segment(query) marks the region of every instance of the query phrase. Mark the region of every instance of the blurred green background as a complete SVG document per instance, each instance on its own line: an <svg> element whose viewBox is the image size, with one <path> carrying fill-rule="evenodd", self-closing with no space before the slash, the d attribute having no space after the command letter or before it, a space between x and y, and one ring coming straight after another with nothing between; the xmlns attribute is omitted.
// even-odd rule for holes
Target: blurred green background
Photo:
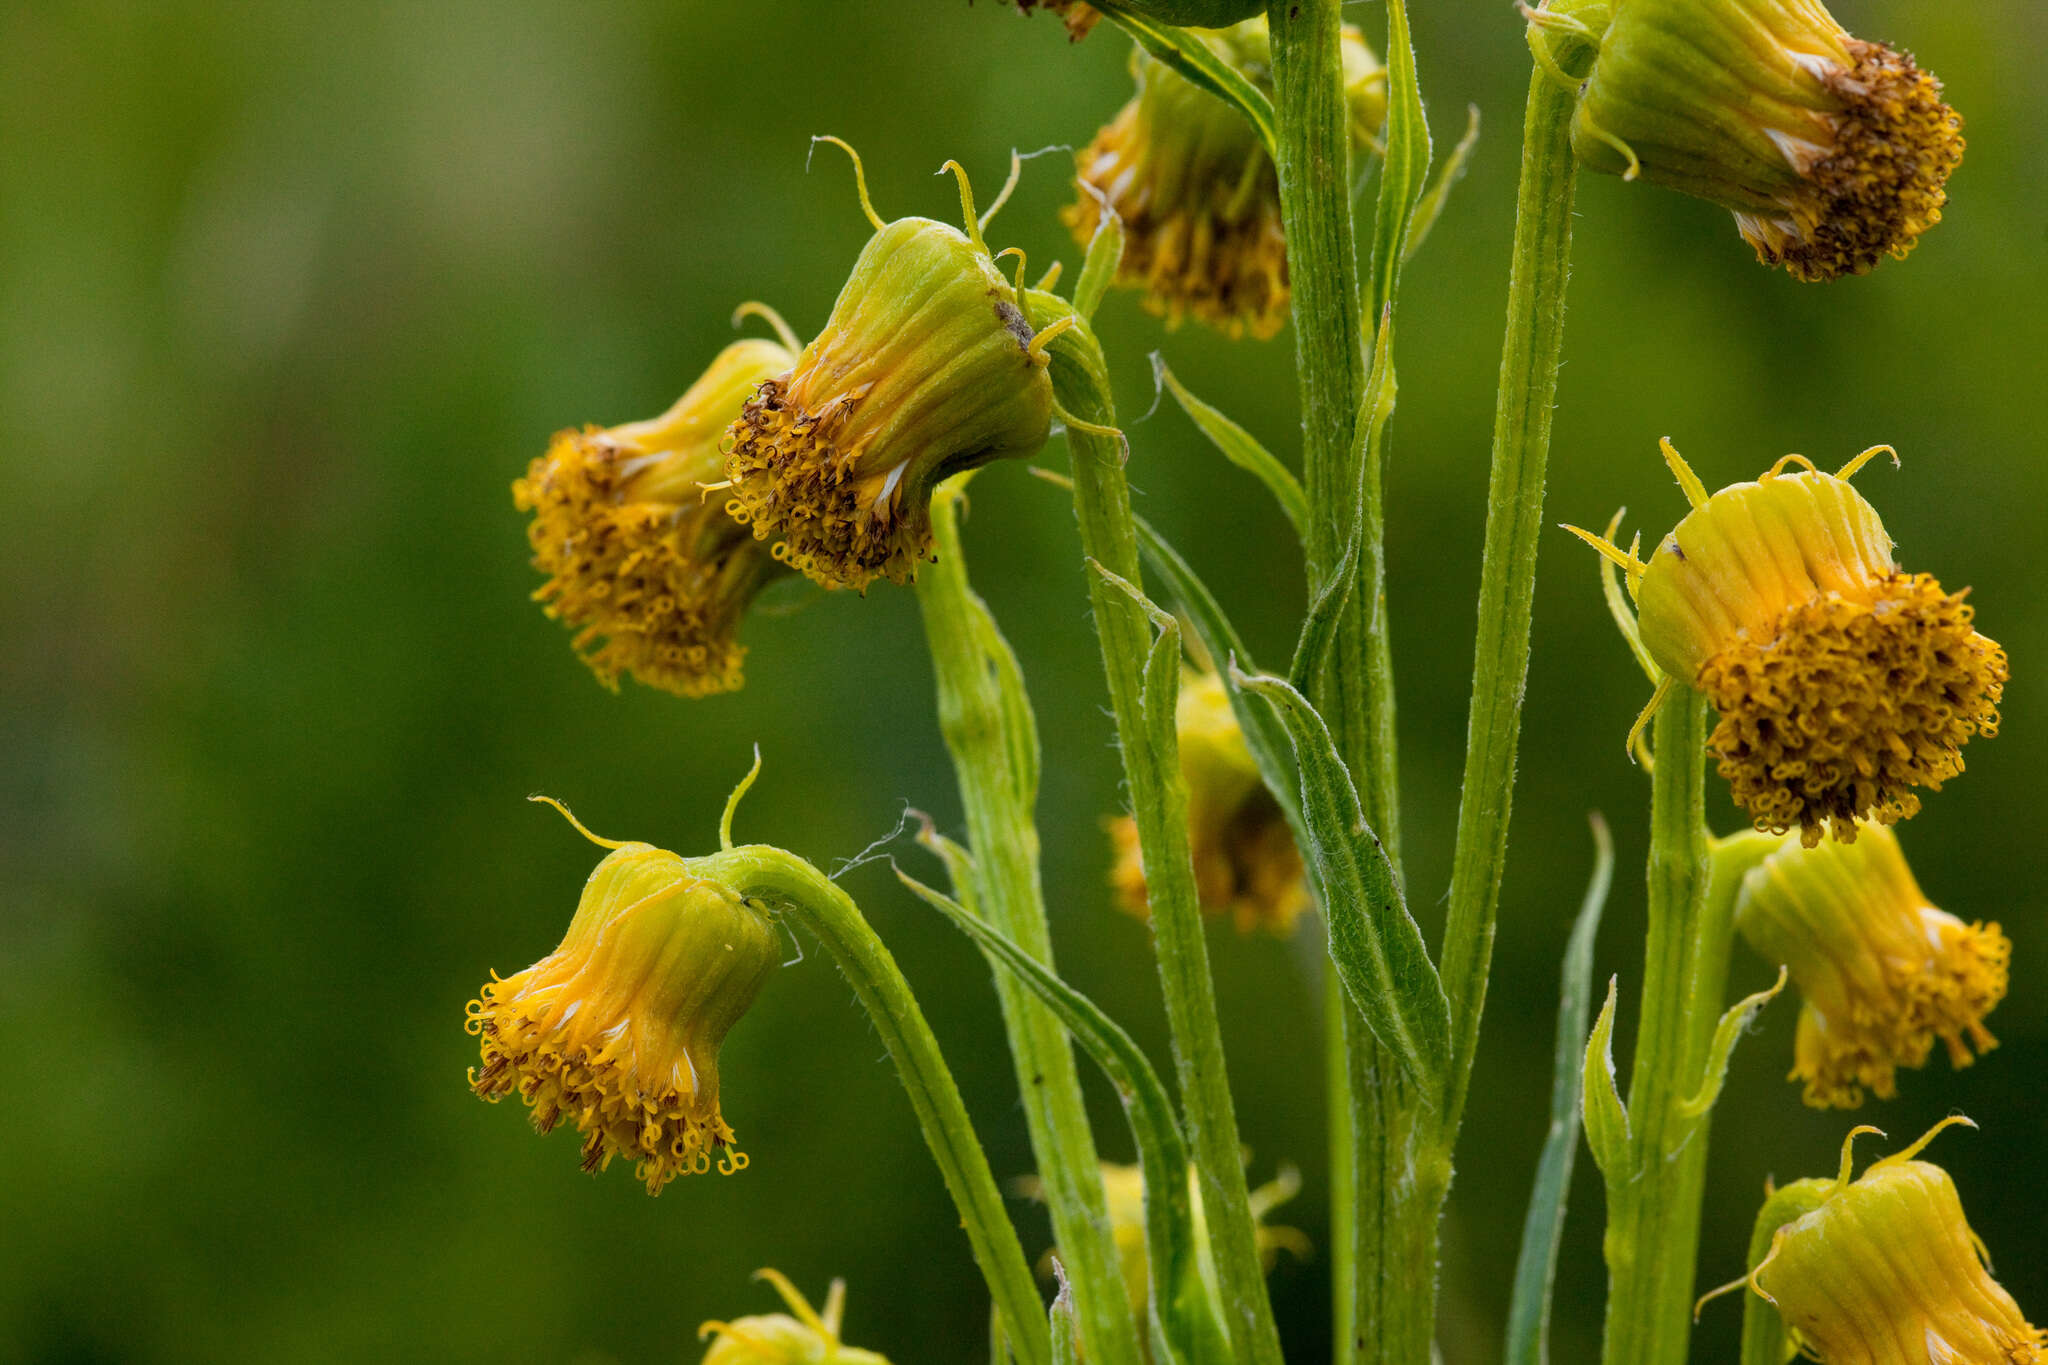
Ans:
<svg viewBox="0 0 2048 1365"><path fill-rule="evenodd" d="M626 1171L580 1175L574 1144L469 1096L461 1008L490 967L510 972L552 948L596 854L527 793L559 795L599 831L700 853L757 739L768 764L739 828L830 865L890 830L906 801L958 825L911 594L793 594L749 623L749 688L702 703L598 688L539 610L508 483L558 426L652 415L729 339L732 306L759 297L815 329L867 231L836 152L805 168L810 133L856 142L884 214L955 215L950 156L993 192L1010 149L1082 143L1127 95L1124 39L1106 28L1081 45L990 0L774 3L34 3L0 9L0 416L10 508L0 606L0 1094L0 1361L697 1360L696 1324L771 1307L747 1273L772 1263L810 1291L851 1278L850 1338L907 1364L978 1358L985 1296L882 1049L821 953L778 975L727 1047L725 1105L754 1165L648 1199ZM1718 485L1795 449L1828 464L1882 440L1906 459L1862 476L1911 564L1963 586L2015 663L2005 730L1903 835L1926 888L1955 914L2003 921L2016 945L2013 995L1990 1021L2005 1046L1960 1076L1938 1063L1859 1115L1904 1140L1955 1107L1984 1124L1937 1146L2020 1303L2048 1315L2043 894L2043 356L2048 353L2048 17L2025 0L1946 6L1843 0L1851 29L1913 47L1967 116L1970 147L1945 221L1906 263L1822 288L1754 266L1724 212L1645 187L1585 183L1548 518L1597 524L1624 502L1653 537L1684 505L1654 454L1666 434ZM1440 148L1477 102L1488 121L1468 178L1408 279L1389 544L1414 902L1434 935L1447 876L1526 54L1510 6L1415 2L1413 23ZM1444 1252L1445 1359L1492 1360L1547 1092L1557 958L1590 861L1585 812L1607 812L1623 863L1598 962L1630 1002L1639 971L1645 783L1620 746L1646 688L1603 615L1589 553L1548 534L1495 985ZM1059 492L1010 465L977 482L968 536L976 577L1020 652L1044 722L1046 867L1062 969L1166 1058L1144 928L1109 908L1103 821L1121 799L1071 518ZM1100 320L1130 415L1141 506L1201 568L1265 659L1283 657L1302 592L1282 518L1168 406L1148 419L1150 350L1281 451L1296 445L1291 340L1233 346L1191 327L1169 336L1120 294ZM1243 1133L1258 1177L1296 1161L1307 1189L1284 1216L1327 1244L1314 944L1214 938ZM1700 1283L1733 1277L1764 1181L1830 1170L1849 1116L1806 1112L1785 1082L1794 1009L1781 1003L1742 1047L1716 1130ZM870 865L846 879L923 994L1000 1174L1032 1165L984 967L967 943ZM1582 1159L1559 1290L1555 1359L1594 1357L1602 1291L1598 1181ZM1059 153L1036 161L991 237L1076 263L1054 213L1069 191ZM1327 1359L1326 1259L1274 1273L1291 1360ZM1738 1307L1709 1307L1695 1357L1732 1360ZM1095 1090L1104 1152L1129 1156L1114 1098ZM1044 1245L1043 1213L1017 1204L1028 1247ZM1377 45L1382 11L1350 9ZM1768 979L1739 954L1738 987Z"/></svg>

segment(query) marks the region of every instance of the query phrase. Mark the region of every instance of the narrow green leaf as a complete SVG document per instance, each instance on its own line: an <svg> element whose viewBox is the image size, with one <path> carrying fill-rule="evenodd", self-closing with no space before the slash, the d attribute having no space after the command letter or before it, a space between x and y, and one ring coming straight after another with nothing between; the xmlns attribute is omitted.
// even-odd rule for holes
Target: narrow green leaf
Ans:
<svg viewBox="0 0 2048 1365"><path fill-rule="evenodd" d="M1285 724L1299 767L1301 802L1310 843L1303 851L1317 867L1324 892L1330 955L1352 1002L1426 1102L1436 1104L1448 1061L1449 1023L1447 1000L1420 931L1407 910L1384 848L1365 820L1356 789L1323 720L1306 698L1284 680L1268 675L1248 676L1234 669L1236 684L1265 700Z"/></svg>
<svg viewBox="0 0 2048 1365"><path fill-rule="evenodd" d="M1743 1032L1758 1011L1784 989L1788 979L1788 968L1781 966L1777 981L1770 988L1751 994L1726 1010L1717 1025L1698 1090L1692 1096L1678 1103L1677 1111L1684 1118L1691 1119L1706 1114L1716 1102L1723 1087L1731 1056Z"/></svg>
<svg viewBox="0 0 2048 1365"><path fill-rule="evenodd" d="M1155 1358L1194 1365L1223 1358L1216 1353L1224 1339L1206 1291L1201 1288L1186 1146L1165 1087L1143 1053L1127 1033L1092 1002L959 903L898 869L899 881L971 938L995 966L1010 972L1052 1010L1117 1091L1132 1131L1144 1180L1147 1250L1154 1273Z"/></svg>
<svg viewBox="0 0 2048 1365"><path fill-rule="evenodd" d="M1580 1129L1581 1070L1585 1059L1579 1041L1587 1032L1593 976L1593 947L1612 879L1614 861L1612 840L1605 821L1596 813L1590 816L1596 853L1594 869L1563 958L1549 1126L1525 1218L1507 1324L1504 1365L1542 1365L1547 1360L1549 1314L1567 1198Z"/></svg>
<svg viewBox="0 0 2048 1365"><path fill-rule="evenodd" d="M1394 301L1399 272L1426 181L1432 149L1420 93L1404 0L1388 0L1388 30L1387 45L1388 103L1383 164L1365 299L1369 317L1385 314Z"/></svg>
<svg viewBox="0 0 2048 1365"><path fill-rule="evenodd" d="M1627 1112L1616 1088L1616 1075L1612 1052L1612 1036L1619 978L1611 977L1606 998L1587 1041L1582 1077L1583 1117L1588 1144L1610 1190L1626 1183L1632 1167L1630 1123Z"/></svg>
<svg viewBox="0 0 2048 1365"><path fill-rule="evenodd" d="M1082 1365L1080 1338L1073 1296L1063 1264L1055 1256L1053 1264L1058 1284L1057 1292L1049 1310L1049 1324L1054 1365Z"/></svg>
<svg viewBox="0 0 2048 1365"><path fill-rule="evenodd" d="M1358 446L1349 530L1343 554L1305 618L1290 669L1290 682L1305 694L1312 693L1346 603L1354 587L1367 553L1365 536L1373 521L1368 507L1369 481L1384 430L1394 408L1396 385L1392 361L1392 309L1386 311L1375 334L1372 364L1355 429ZM1383 581L1383 573L1375 573L1375 581Z"/></svg>
<svg viewBox="0 0 2048 1365"><path fill-rule="evenodd" d="M1413 258L1440 216L1451 190L1464 174L1470 155L1480 132L1480 111L1477 105L1468 105L1468 122L1466 131L1441 167L1417 206L1414 219L1404 250L1403 262Z"/></svg>
<svg viewBox="0 0 2048 1365"><path fill-rule="evenodd" d="M1185 78L1236 107L1253 126L1269 156L1275 147L1275 126L1272 102L1241 73L1218 55L1192 30L1178 28L1134 12L1119 0L1104 0L1094 6L1121 28L1150 55L1173 68Z"/></svg>
<svg viewBox="0 0 2048 1365"><path fill-rule="evenodd" d="M1211 405L1192 394L1171 371L1161 354L1155 352L1152 358L1155 381L1165 387L1196 426L1229 461L1262 480L1299 536L1304 534L1308 515L1305 493L1295 475L1245 429Z"/></svg>
<svg viewBox="0 0 2048 1365"><path fill-rule="evenodd" d="M1099 201L1101 210L1096 230L1089 244L1072 297L1072 309L1084 319L1092 319L1114 279L1124 254L1126 235L1121 219L1106 201ZM1084 190L1094 193L1087 181L1081 181Z"/></svg>

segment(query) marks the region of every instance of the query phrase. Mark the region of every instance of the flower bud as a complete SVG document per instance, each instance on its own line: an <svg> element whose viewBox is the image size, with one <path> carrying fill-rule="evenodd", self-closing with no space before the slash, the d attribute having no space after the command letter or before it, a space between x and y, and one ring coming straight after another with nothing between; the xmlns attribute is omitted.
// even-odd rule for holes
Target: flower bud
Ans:
<svg viewBox="0 0 2048 1365"><path fill-rule="evenodd" d="M907 218L880 226L858 260L825 327L785 372L763 382L730 429L728 512L772 545L773 556L825 585L864 589L877 576L904 584L931 552L929 497L943 479L1000 457L1030 455L1049 435L1053 399L1044 356L1032 349L1034 334L982 243L931 219Z"/></svg>
<svg viewBox="0 0 2048 1365"><path fill-rule="evenodd" d="M1901 571L1878 513L1846 481L1874 450L1833 476L1813 469L1784 473L1789 455L1756 481L1733 484L1709 497L1667 441L1666 453L1695 507L1658 545L1647 564L1622 555L1638 605L1642 643L1663 672L1709 696L1720 716L1710 742L1736 799L1760 830L1778 833L1796 827L1810 846L1828 829L1845 842L1855 838L1858 819L1889 824L1918 812L1918 788L1936 789L1963 770L1961 747L1975 735L1995 736L2008 665L2003 648L1976 632L1965 592L1946 593L1932 575Z"/></svg>
<svg viewBox="0 0 2048 1365"><path fill-rule="evenodd" d="M1815 1107L1855 1107L1867 1089L1885 1100L1896 1095L1895 1070L1923 1066L1937 1037L1945 1043L1953 1066L1962 1067L1996 1042L1981 1022L2006 993L2010 944L1997 924L1966 923L1930 904L1913 877L1892 831L1882 826L1865 831L1853 845L1829 841L1809 850L1790 840L1743 876L1734 918L1741 935L1765 960L1786 965L1803 995L1791 1078L1804 1083L1804 1100Z"/></svg>
<svg viewBox="0 0 2048 1365"><path fill-rule="evenodd" d="M1928 1139L1903 1152L1881 1160L1851 1183L1845 1151L1844 1171L1815 1209L1778 1229L1769 1252L1749 1275L1749 1286L1774 1305L1797 1345L1816 1361L1884 1365L2028 1365L2043 1358L2044 1335L1989 1273L1980 1243L1968 1224L1954 1182L1940 1166L1911 1158Z"/></svg>
<svg viewBox="0 0 2048 1365"><path fill-rule="evenodd" d="M1116 281L1120 286L1144 290L1144 307L1176 326L1187 315L1232 336L1271 337L1288 317L1290 291L1276 169L1254 130L1236 109L1136 47L1130 61L1139 92L1076 158L1081 193L1061 216L1080 244L1090 242L1106 207L1121 219L1127 238ZM1363 149L1377 138L1386 114L1386 71L1357 30L1346 25L1342 37L1343 67L1354 145ZM1222 57L1268 94L1272 92L1270 37L1262 16L1203 37Z"/></svg>
<svg viewBox="0 0 2048 1365"><path fill-rule="evenodd" d="M493 1102L516 1090L543 1135L568 1117L584 1137L583 1167L593 1173L624 1156L653 1195L675 1176L707 1172L716 1152L721 1172L730 1174L747 1164L719 1107L718 1051L727 1033L751 1004L782 955L778 930L766 914L727 887L691 875L677 855L639 843L623 843L603 859L590 877L562 943L551 955L506 979L493 976L467 1008L467 1031L481 1039L481 1065L469 1074L477 1095Z"/></svg>
<svg viewBox="0 0 2048 1365"><path fill-rule="evenodd" d="M1573 151L1590 168L1662 184L1728 207L1759 259L1808 282L1867 272L1886 254L1901 258L1941 215L1947 178L1962 159L1961 118L1940 99L1940 83L1901 52L1850 36L1817 0L1552 0L1531 17L1530 40L1540 59L1560 74L1552 42L1588 44L1598 52L1582 84L1572 126Z"/></svg>
<svg viewBox="0 0 2048 1365"><path fill-rule="evenodd" d="M873 1352L842 1345L839 1336L845 1293L845 1281L833 1280L822 1315L815 1310L787 1278L773 1269L762 1269L755 1277L770 1282L795 1316L778 1313L743 1317L730 1322L708 1321L699 1328L699 1338L714 1337L701 1365L889 1365L885 1358Z"/></svg>
<svg viewBox="0 0 2048 1365"><path fill-rule="evenodd" d="M603 683L614 690L623 671L651 686L692 697L739 688L745 650L734 638L741 615L764 584L785 572L703 487L723 479L723 434L759 383L787 369L794 358L786 348L766 340L744 340L729 346L666 413L651 420L614 427L563 431L512 487L516 506L533 517L529 530L535 565L550 577L535 595L548 613L578 631L573 645Z"/></svg>
<svg viewBox="0 0 2048 1365"><path fill-rule="evenodd" d="M1182 772L1188 789L1190 844L1201 908L1213 918L1229 913L1240 933L1260 928L1285 938L1310 902L1303 861L1281 808L1265 786L1232 710L1224 684L1213 674L1188 672L1182 679L1176 714ZM1135 822L1128 815L1109 822L1116 858L1111 877L1121 908L1141 918L1149 917L1148 889Z"/></svg>

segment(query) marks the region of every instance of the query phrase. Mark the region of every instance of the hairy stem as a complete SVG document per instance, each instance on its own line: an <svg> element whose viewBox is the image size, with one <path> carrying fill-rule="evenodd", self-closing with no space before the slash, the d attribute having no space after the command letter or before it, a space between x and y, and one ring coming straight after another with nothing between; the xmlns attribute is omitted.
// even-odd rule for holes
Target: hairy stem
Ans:
<svg viewBox="0 0 2048 1365"><path fill-rule="evenodd" d="M1051 1351L1048 1324L1036 1284L951 1073L917 1001L892 956L849 897L807 861L773 847L752 844L689 861L693 872L762 900L803 925L820 940L848 980L890 1054L958 1213L1004 1326L1011 1351L1023 1365L1050 1365Z"/></svg>
<svg viewBox="0 0 2048 1365"><path fill-rule="evenodd" d="M938 561L922 571L915 586L935 671L941 729L954 763L973 861L972 901L1009 940L1051 968L1051 943L1042 886L1035 811L1040 751L1033 714L1017 662L987 608L970 586L958 528L959 484L951 484L935 496L931 510ZM994 973L1040 1179L1089 1360L1110 1365L1138 1365L1142 1358L1136 1324L1129 1310L1109 1223L1099 1164L1070 1039L1057 1018L1011 973Z"/></svg>
<svg viewBox="0 0 2048 1365"><path fill-rule="evenodd" d="M1156 742L1147 718L1143 680L1154 628L1144 605L1092 570L1089 589L1146 875L1154 938L1181 1094L1215 1255L1223 1312L1238 1362L1281 1365L1280 1347L1257 1247L1188 841L1186 794L1169 716L1164 718L1165 742ZM1074 497L1084 552L1092 564L1133 586L1142 581L1121 441L1112 436L1070 427ZM1115 410L1105 365L1093 333L1083 323L1062 334L1051 348L1055 393L1064 410L1098 430L1115 427ZM1035 292L1029 296L1034 327L1072 314L1063 300Z"/></svg>

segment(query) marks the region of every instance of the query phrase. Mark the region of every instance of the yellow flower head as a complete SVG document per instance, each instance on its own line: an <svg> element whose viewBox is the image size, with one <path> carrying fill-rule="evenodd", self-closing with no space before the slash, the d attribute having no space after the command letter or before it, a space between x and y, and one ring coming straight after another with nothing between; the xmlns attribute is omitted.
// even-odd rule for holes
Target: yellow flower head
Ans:
<svg viewBox="0 0 2048 1365"><path fill-rule="evenodd" d="M654 687L693 697L739 688L745 650L734 639L740 616L761 588L783 571L704 488L723 479L722 435L759 383L789 368L793 353L775 342L745 339L726 348L694 385L660 418L604 429L564 430L513 486L515 504L533 517L529 531L536 566L550 577L535 596L550 614L578 631L573 644L603 684L614 689L623 671Z"/></svg>
<svg viewBox="0 0 2048 1365"><path fill-rule="evenodd" d="M2006 993L2010 944L1996 924L1967 924L1929 904L1902 856L1895 834L1880 825L1851 844L1830 841L1809 850L1790 840L1745 875L1736 904L1736 927L1766 960L1786 965L1803 996L1791 1078L1804 1084L1806 1102L1817 1107L1856 1107L1867 1089L1883 1099L1895 1095L1895 1070L1923 1065L1939 1037L1958 1068L1996 1043L1981 1021Z"/></svg>
<svg viewBox="0 0 2048 1365"><path fill-rule="evenodd" d="M591 874L561 945L543 960L505 979L494 974L467 1008L467 1030L481 1040L481 1065L469 1073L474 1092L491 1102L517 1091L543 1135L568 1118L584 1137L583 1168L595 1174L617 1156L629 1159L652 1195L678 1175L704 1173L717 1157L720 1172L731 1174L747 1164L719 1107L718 1053L726 1034L753 1002L782 953L777 929L765 914L730 889L690 874L679 856L645 844L596 841L613 849Z"/></svg>
<svg viewBox="0 0 2048 1365"><path fill-rule="evenodd" d="M1275 168L1254 130L1235 109L1135 47L1130 62L1139 91L1077 157L1080 194L1062 215L1079 244L1089 244L1106 208L1119 216L1127 235L1116 283L1144 290L1144 307L1176 326L1187 315L1232 336L1271 337L1288 317L1290 287ZM1355 28L1342 31L1344 71L1354 144L1362 148L1375 140L1386 116L1386 71ZM1255 18L1206 36L1212 48L1270 94L1270 42L1265 18Z"/></svg>
<svg viewBox="0 0 2048 1365"><path fill-rule="evenodd" d="M1265 787L1233 712L1223 682L1213 674L1188 672L1183 677L1176 713L1182 771L1188 788L1190 842L1201 908L1211 916L1231 915L1240 933L1262 928L1282 938L1290 934L1298 916L1310 903L1303 862L1281 808ZM1123 815L1108 824L1116 857L1110 878L1121 908L1140 918L1149 917L1148 889L1135 821Z"/></svg>
<svg viewBox="0 0 2048 1365"><path fill-rule="evenodd" d="M905 583L931 555L930 496L944 478L1002 457L1029 456L1049 435L1053 399L1042 335L1034 334L980 236L962 175L967 233L928 219L908 218L885 224L868 209L877 231L858 259L825 327L785 372L764 382L730 429L727 469L732 485L727 510L773 546L774 556L825 585L863 589L877 576Z"/></svg>
<svg viewBox="0 0 2048 1365"><path fill-rule="evenodd" d="M1975 631L1966 592L1947 593L1931 575L1902 572L1877 513L1847 479L1882 447L1864 453L1835 476L1817 471L1802 457L1787 456L1754 482L1736 483L1710 496L1667 441L1663 449L1694 509L1659 543L1646 564L1608 543L1579 533L1624 567L1637 602L1642 645L1668 677L1706 694L1720 714L1710 743L1736 800L1760 830L1779 833L1795 827L1810 846L1829 828L1842 841L1854 840L1858 819L1889 824L1918 812L1917 787L1935 790L1964 769L1960 749L1975 735L1995 736L2008 665L2003 648Z"/></svg>
<svg viewBox="0 0 2048 1365"><path fill-rule="evenodd" d="M822 1314L813 1308L789 1280L778 1271L763 1268L755 1276L772 1284L794 1316L779 1313L744 1317L730 1322L708 1321L699 1328L699 1338L714 1337L701 1365L889 1365L878 1353L842 1345L839 1336L845 1297L845 1281L833 1280Z"/></svg>
<svg viewBox="0 0 2048 1365"><path fill-rule="evenodd" d="M1768 1252L1747 1278L1749 1287L1774 1306L1798 1346L1823 1365L2030 1365L2044 1358L2044 1336L1989 1273L1981 1243L1969 1227L1953 1180L1940 1166L1913 1158L1941 1128L1967 1119L1950 1119L1903 1152L1884 1158L1851 1182L1849 1145L1844 1146L1842 1173L1833 1181L1800 1181L1817 1207L1777 1229Z"/></svg>
<svg viewBox="0 0 2048 1365"><path fill-rule="evenodd" d="M1143 1174L1140 1166L1101 1162L1101 1171L1112 1235L1131 1310L1139 1323L1146 1321L1151 1270L1146 1239ZM1270 1272L1282 1250L1305 1260L1313 1251L1305 1235L1294 1227L1265 1225L1266 1215L1298 1194L1301 1182L1298 1170L1284 1165L1274 1180L1250 1192L1250 1204L1255 1223L1255 1244L1265 1269ZM1215 1277L1199 1185L1194 1169L1188 1170L1199 1270L1212 1285ZM1019 1179L1020 1191L1030 1198L1041 1198L1042 1188L1035 1177ZM1041 1273L1049 1273L1049 1258Z"/></svg>
<svg viewBox="0 0 2048 1365"><path fill-rule="evenodd" d="M1571 133L1577 157L1592 169L1660 183L1728 207L1759 258L1809 282L1866 272L1887 254L1901 258L1941 215L1947 178L1962 158L1961 119L1940 97L1941 84L1900 51L1850 36L1817 0L1552 0L1533 15L1529 34L1539 58L1580 93ZM1583 83L1564 75L1552 47L1592 46L1598 52Z"/></svg>

